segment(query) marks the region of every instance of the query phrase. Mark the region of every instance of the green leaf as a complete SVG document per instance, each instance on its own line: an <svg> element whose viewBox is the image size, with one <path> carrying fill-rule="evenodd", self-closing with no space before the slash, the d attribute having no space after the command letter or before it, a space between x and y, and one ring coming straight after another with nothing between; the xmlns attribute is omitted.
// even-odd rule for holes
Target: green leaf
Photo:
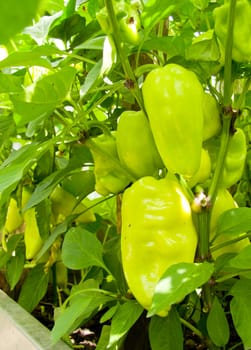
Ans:
<svg viewBox="0 0 251 350"><path fill-rule="evenodd" d="M11 257L6 266L6 277L11 289L12 290L13 290L20 278L23 272L25 260L25 254L24 249L17 249L15 253L16 253L16 255Z"/></svg>
<svg viewBox="0 0 251 350"><path fill-rule="evenodd" d="M112 67L115 62L116 64L117 55L116 48L112 37L111 36L107 36L104 41L103 52L103 58L102 62L101 73L100 71L101 76L106 75L108 74Z"/></svg>
<svg viewBox="0 0 251 350"><path fill-rule="evenodd" d="M32 20L35 16L37 12L40 0L25 0L21 1L17 0L11 0L7 1L1 1L0 4L0 44L7 43L13 36L19 32L26 26L30 24Z"/></svg>
<svg viewBox="0 0 251 350"><path fill-rule="evenodd" d="M59 182L64 178L65 174L65 170L63 168L62 170L58 170L54 172L51 174L38 184L25 206L24 211L36 205L48 197Z"/></svg>
<svg viewBox="0 0 251 350"><path fill-rule="evenodd" d="M230 303L230 309L234 325L243 343L245 349L251 349L251 327L250 329L251 321L251 280L243 278L236 282L232 289L230 290L230 294L234 296Z"/></svg>
<svg viewBox="0 0 251 350"><path fill-rule="evenodd" d="M50 69L52 68L51 63L46 58L42 58L40 54L36 52L32 51L25 51L27 52L19 51L15 51L7 56L6 58L1 61L0 62L0 69L2 69L15 66L39 66L44 67Z"/></svg>
<svg viewBox="0 0 251 350"><path fill-rule="evenodd" d="M69 298L70 300L70 306L65 309L63 309L56 321L52 331L52 338L54 343L58 341L61 337L77 328L81 324L83 320L88 319L95 311L99 309L109 301L114 299L108 295L104 295L101 290L98 290L98 282L92 279L89 279L73 287Z"/></svg>
<svg viewBox="0 0 251 350"><path fill-rule="evenodd" d="M214 32L213 30L209 30L193 40L192 45L188 46L186 53L186 57L189 61L190 60L216 61L220 59L220 53L216 37L215 38Z"/></svg>
<svg viewBox="0 0 251 350"><path fill-rule="evenodd" d="M141 18L142 16L143 27L147 29L150 29L163 18L165 18L169 16L176 8L179 1L165 0L149 0L145 5L142 14Z"/></svg>
<svg viewBox="0 0 251 350"><path fill-rule="evenodd" d="M215 345L221 347L225 346L228 342L230 336L230 332L228 323L224 310L217 297L215 295L207 320L207 329L209 336Z"/></svg>
<svg viewBox="0 0 251 350"><path fill-rule="evenodd" d="M99 60L92 68L88 73L85 80L84 84L81 86L80 91L80 96L81 98L85 96L92 87L96 84L100 77L102 64L102 60Z"/></svg>
<svg viewBox="0 0 251 350"><path fill-rule="evenodd" d="M36 260L39 261L39 260L52 245L57 238L58 237L62 234L66 232L68 228L68 223L66 219L65 221L56 226L52 231L50 235L43 245L36 257Z"/></svg>
<svg viewBox="0 0 251 350"><path fill-rule="evenodd" d="M176 36L170 37L172 36L167 36L165 37L160 37L151 39L151 38L144 43L143 48L143 49L148 51L155 50L159 50L168 53L168 57L169 59L174 56L183 56L185 53L185 42L183 37ZM137 68L139 69L142 67L140 66ZM156 64L155 67L156 69Z"/></svg>
<svg viewBox="0 0 251 350"><path fill-rule="evenodd" d="M183 350L183 333L181 325L178 314L175 308L172 308L169 313L167 317L152 316L149 328L149 335L151 347L152 350L158 350L162 349L169 350Z"/></svg>
<svg viewBox="0 0 251 350"><path fill-rule="evenodd" d="M16 126L12 116L10 115L1 115L0 124L0 142L1 146L3 144L5 140L9 141L9 139L11 135L12 137L16 130ZM0 85L1 87L1 83L0 81Z"/></svg>
<svg viewBox="0 0 251 350"><path fill-rule="evenodd" d="M81 49L98 50L103 50L104 42L104 41L106 37L104 36L97 36L99 37L92 38L87 40L76 47L76 49Z"/></svg>
<svg viewBox="0 0 251 350"><path fill-rule="evenodd" d="M97 266L105 268L102 256L102 245L95 235L84 229L80 227L76 227L70 229L66 234L64 240L62 248L62 259L64 263L68 268L73 269L81 269L86 268L90 266Z"/></svg>
<svg viewBox="0 0 251 350"><path fill-rule="evenodd" d="M56 319L55 324L52 330L51 335L53 343L55 343L62 337L67 333L68 333L72 326L78 318L82 315L85 310L91 303L93 299L91 296L85 296L80 302L80 300L76 303L74 303L60 314L58 318Z"/></svg>
<svg viewBox="0 0 251 350"><path fill-rule="evenodd" d="M225 234L229 234L238 235L244 232L250 231L251 229L251 208L242 207L240 208L235 208L227 210L221 214L221 215L218 220L216 228L216 235Z"/></svg>
<svg viewBox="0 0 251 350"><path fill-rule="evenodd" d="M233 267L239 269L251 269L251 245L248 245L239 252L236 256L229 260L227 266Z"/></svg>
<svg viewBox="0 0 251 350"><path fill-rule="evenodd" d="M16 151L13 151L7 159L1 164L0 169L0 176L1 180L0 185L0 206L6 201L10 193L14 190L18 183L22 178L25 173L30 167L33 164L46 152L51 145L52 141L50 140L41 144L37 143L30 144L23 147Z"/></svg>
<svg viewBox="0 0 251 350"><path fill-rule="evenodd" d="M206 262L204 263L183 263L175 264L169 267L164 273L156 286L151 307L148 312L148 316L151 316L160 312L164 310L169 310L173 304L181 302L184 298L184 297L209 280L214 270L213 264Z"/></svg>
<svg viewBox="0 0 251 350"><path fill-rule="evenodd" d="M39 21L32 26L26 27L23 32L26 34L30 35L32 39L36 41L38 45L42 45L45 41L49 32L50 28L52 24L57 18L61 16L61 12L58 12L53 15L49 16L45 16L41 17Z"/></svg>
<svg viewBox="0 0 251 350"><path fill-rule="evenodd" d="M144 311L143 310L142 306L137 303L137 302L133 300L130 300L119 306L113 318L112 317L111 328L110 337L109 341L108 348L110 348L118 342L130 329L138 319L142 313Z"/></svg>
<svg viewBox="0 0 251 350"><path fill-rule="evenodd" d="M65 67L56 73L50 74L42 78L36 83L34 91L29 102L27 100L25 93L13 95L11 98L15 108L15 112L21 116L21 120L17 123L21 126L33 120L42 116L46 117L48 113L50 113L58 106L62 104L70 90L72 84L76 73L75 69L69 66L70 67Z"/></svg>
<svg viewBox="0 0 251 350"><path fill-rule="evenodd" d="M0 73L0 93L18 93L22 92L22 79L19 77L13 75ZM2 116L1 117L2 119Z"/></svg>
<svg viewBox="0 0 251 350"><path fill-rule="evenodd" d="M117 310L119 306L119 304L117 304L115 305L110 308L109 309L108 311L103 314L100 320L100 323L103 323L108 321L113 317Z"/></svg>
<svg viewBox="0 0 251 350"><path fill-rule="evenodd" d="M96 348L96 350L107 350L107 346L109 342L110 332L110 326L108 325L104 325L102 328L101 334L98 341Z"/></svg>
<svg viewBox="0 0 251 350"><path fill-rule="evenodd" d="M37 305L44 296L47 290L48 286L49 278L49 274L44 272L44 264L39 264L32 268L29 272L27 277L22 285L22 288L18 299L18 303L25 309L29 312L32 312Z"/></svg>

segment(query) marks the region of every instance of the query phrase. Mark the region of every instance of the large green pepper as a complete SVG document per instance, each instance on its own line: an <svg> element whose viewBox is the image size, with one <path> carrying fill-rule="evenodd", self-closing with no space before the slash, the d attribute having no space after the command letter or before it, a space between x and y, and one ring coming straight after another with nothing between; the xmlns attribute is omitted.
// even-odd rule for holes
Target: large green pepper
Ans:
<svg viewBox="0 0 251 350"><path fill-rule="evenodd" d="M122 223L121 238L122 262L125 275L129 287L132 293L140 304L147 309L150 307L155 287L162 275L169 266L181 262L193 262L197 243L197 234L192 221L190 205L175 177L169 177L159 180L149 176L138 180L124 192L122 199ZM165 316L169 310L164 310L160 312L160 316Z"/></svg>
<svg viewBox="0 0 251 350"><path fill-rule="evenodd" d="M116 135L114 131L111 135L107 135L103 134L98 136L93 139L87 140L86 144L90 149L93 156L94 162L95 189L98 193L104 196L111 194L116 194L124 190L126 186L130 183L131 179L128 178L126 173L120 163L117 151Z"/></svg>
<svg viewBox="0 0 251 350"><path fill-rule="evenodd" d="M117 146L119 158L122 164L131 171L131 172L137 179L144 176L157 174L158 170L164 166L157 149L153 138L149 123L143 111L125 111L120 115L117 130Z"/></svg>
<svg viewBox="0 0 251 350"><path fill-rule="evenodd" d="M251 61L251 37L250 33L251 29L251 3L247 0L237 0L236 4L235 13L233 35L233 40L232 57L234 61L240 62ZM213 13L214 18L215 22L215 32L224 50L226 43L227 34L228 26L228 18L230 2L226 2L221 6L216 8Z"/></svg>
<svg viewBox="0 0 251 350"><path fill-rule="evenodd" d="M167 169L174 173L178 173L187 178L191 177L196 173L199 168L201 156L203 121L203 96L204 92L196 74L177 64L169 64L165 66L151 70L143 84L143 93L145 108L148 115L155 142L160 154Z"/></svg>
<svg viewBox="0 0 251 350"><path fill-rule="evenodd" d="M210 221L210 240L213 241L213 245L217 245L237 237L230 234L222 234L215 238L217 221L222 213L229 209L236 208L238 207L237 203L234 200L232 196L228 190L224 188L219 188L218 192L212 209ZM214 259L221 255L225 253L237 253L249 244L250 244L249 238L244 239L240 241L226 246L222 248L216 250L211 253Z"/></svg>

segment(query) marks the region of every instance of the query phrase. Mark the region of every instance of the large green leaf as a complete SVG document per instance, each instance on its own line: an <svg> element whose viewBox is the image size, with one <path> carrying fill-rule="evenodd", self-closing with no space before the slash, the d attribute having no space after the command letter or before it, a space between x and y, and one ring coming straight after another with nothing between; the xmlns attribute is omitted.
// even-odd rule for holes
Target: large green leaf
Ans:
<svg viewBox="0 0 251 350"><path fill-rule="evenodd" d="M156 286L151 307L148 312L148 316L151 316L165 310L167 311L171 309L171 305L181 302L185 296L192 292L210 279L214 269L213 265L207 262L203 263L181 263L175 264L169 267L163 275Z"/></svg>
<svg viewBox="0 0 251 350"><path fill-rule="evenodd" d="M62 259L64 263L68 268L73 269L81 269L86 268L90 266L97 266L101 267L106 268L103 260L102 253L102 245L95 235L84 229L79 227L72 228L66 233L62 248Z"/></svg>
<svg viewBox="0 0 251 350"><path fill-rule="evenodd" d="M0 185L0 206L6 201L10 193L14 190L18 183L22 178L25 173L30 167L33 164L45 153L51 145L51 141L50 140L40 144L38 143L33 143L25 146L16 151L13 151L7 159L1 164L0 169L0 176L1 180Z"/></svg>
<svg viewBox="0 0 251 350"><path fill-rule="evenodd" d="M39 264L30 270L28 275L22 285L22 288L18 299L18 303L25 309L29 312L32 312L37 305L46 293L48 286L49 278L49 274L44 271L44 264Z"/></svg>
<svg viewBox="0 0 251 350"><path fill-rule="evenodd" d="M40 0L10 0L8 1L1 1L0 4L0 44L7 43L13 36L19 32L26 26L30 24L32 20L35 16L37 12Z"/></svg>
<svg viewBox="0 0 251 350"><path fill-rule="evenodd" d="M183 334L181 325L178 314L175 308L172 308L169 313L167 317L152 316L149 329L149 335L151 347L152 350L158 350L162 349L169 350L183 350Z"/></svg>
<svg viewBox="0 0 251 350"><path fill-rule="evenodd" d="M23 80L19 77L13 75L0 73L0 93L18 93L22 92L22 86L21 88L22 81Z"/></svg>

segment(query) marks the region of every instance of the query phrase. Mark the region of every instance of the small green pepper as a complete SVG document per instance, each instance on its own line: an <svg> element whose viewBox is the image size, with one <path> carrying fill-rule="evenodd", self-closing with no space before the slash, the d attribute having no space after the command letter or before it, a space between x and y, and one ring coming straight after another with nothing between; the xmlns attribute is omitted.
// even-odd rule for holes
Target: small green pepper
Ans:
<svg viewBox="0 0 251 350"><path fill-rule="evenodd" d="M212 209L210 221L210 238L211 242L214 238L213 245L217 245L226 242L232 239L237 237L232 235L226 234L222 234L215 238L217 221L222 213L229 209L236 208L238 207L237 203L234 200L232 196L228 190L224 188L219 188L218 192ZM237 253L249 244L250 244L249 238L246 238L234 243L226 246L216 250L211 253L214 259L221 255L225 253Z"/></svg>
<svg viewBox="0 0 251 350"><path fill-rule="evenodd" d="M123 191L128 185L132 181L128 177L126 172L120 163L117 151L116 134L114 131L113 133L109 135L103 134L98 136L93 139L90 139L86 141L87 146L89 147L93 156L94 162L95 189L101 195L105 196L109 194L116 194Z"/></svg>
<svg viewBox="0 0 251 350"><path fill-rule="evenodd" d="M122 164L137 178L149 175L156 175L159 169L164 167L163 163L156 147L150 127L149 123L143 111L125 111L120 115L117 130L117 146L119 158Z"/></svg>
<svg viewBox="0 0 251 350"><path fill-rule="evenodd" d="M234 22L233 37L232 59L239 62L246 62L251 61L251 37L250 33L251 29L251 3L247 0L238 0L236 4ZM218 38L223 49L225 48L227 35L228 25L228 19L230 2L225 2L224 4L216 8L213 12L215 23L215 32Z"/></svg>

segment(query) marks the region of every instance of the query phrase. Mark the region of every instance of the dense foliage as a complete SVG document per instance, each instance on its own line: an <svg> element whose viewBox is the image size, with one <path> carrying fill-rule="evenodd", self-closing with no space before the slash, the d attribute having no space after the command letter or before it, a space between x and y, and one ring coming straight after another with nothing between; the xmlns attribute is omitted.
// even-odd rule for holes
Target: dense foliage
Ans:
<svg viewBox="0 0 251 350"><path fill-rule="evenodd" d="M82 0L10 0L0 5L0 270L6 281L5 289L29 312L33 312L44 298L49 298L54 310L52 336L53 343L62 338L71 343L69 335L79 327L95 322L96 350L225 349L251 349L251 247L249 238L251 230L251 128L251 4L249 0Z"/></svg>

